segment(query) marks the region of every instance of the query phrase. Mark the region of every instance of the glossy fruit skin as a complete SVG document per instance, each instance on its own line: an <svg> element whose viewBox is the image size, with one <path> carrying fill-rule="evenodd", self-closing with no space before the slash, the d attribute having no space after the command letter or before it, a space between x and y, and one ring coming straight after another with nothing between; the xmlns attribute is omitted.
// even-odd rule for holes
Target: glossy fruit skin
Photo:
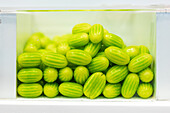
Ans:
<svg viewBox="0 0 170 113"><path fill-rule="evenodd" d="M47 82L55 82L53 81L57 80L58 76L58 72L57 69L49 67L47 67L44 71L44 80Z"/></svg>
<svg viewBox="0 0 170 113"><path fill-rule="evenodd" d="M147 68L145 69L140 72L139 73L139 77L142 82L151 82L153 79L154 75L151 69L149 68Z"/></svg>
<svg viewBox="0 0 170 113"><path fill-rule="evenodd" d="M94 24L90 29L89 34L90 41L93 43L98 43L102 41L104 33L104 29L102 25L98 24Z"/></svg>
<svg viewBox="0 0 170 113"><path fill-rule="evenodd" d="M140 97L145 99L150 97L153 93L153 88L151 84L149 83L141 83L138 88L137 93Z"/></svg>
<svg viewBox="0 0 170 113"><path fill-rule="evenodd" d="M49 43L51 44L48 44L45 48L47 51L56 53L57 51L56 45L53 43Z"/></svg>
<svg viewBox="0 0 170 113"><path fill-rule="evenodd" d="M84 51L85 51L91 55L91 57L93 57L97 54L101 47L101 43L99 43L95 44L90 42L85 46Z"/></svg>
<svg viewBox="0 0 170 113"><path fill-rule="evenodd" d="M104 29L104 34L109 33L108 30Z"/></svg>
<svg viewBox="0 0 170 113"><path fill-rule="evenodd" d="M71 68L70 67L66 67L59 70L59 80L63 82L67 82L71 80L73 77L73 72Z"/></svg>
<svg viewBox="0 0 170 113"><path fill-rule="evenodd" d="M102 92L104 88L106 83L106 79L105 75L101 72L95 72L97 73L93 73L87 80L84 85L84 90L83 88L84 94L85 96L91 99L97 98Z"/></svg>
<svg viewBox="0 0 170 113"><path fill-rule="evenodd" d="M126 78L123 83L121 90L121 93L124 98L132 98L136 92L139 84L139 78L137 74L131 73L126 77Z"/></svg>
<svg viewBox="0 0 170 113"><path fill-rule="evenodd" d="M109 98L114 98L120 95L121 88L121 84L120 83L116 84L108 84L110 83L106 84L105 89L104 87L103 93L104 97Z"/></svg>
<svg viewBox="0 0 170 113"><path fill-rule="evenodd" d="M140 45L139 48L139 53L141 54L146 53L150 54L150 53L149 49L145 46L144 45Z"/></svg>
<svg viewBox="0 0 170 113"><path fill-rule="evenodd" d="M113 63L117 64L118 65L125 65L129 63L130 59L129 55L121 49L117 47L111 46L107 48L106 48L104 52L105 52L106 57Z"/></svg>
<svg viewBox="0 0 170 113"><path fill-rule="evenodd" d="M66 54L66 57L68 61L74 64L78 65L82 65L83 66L84 65L88 65L91 61L92 59L90 55L86 52L82 50L76 49L71 49L73 50L69 50Z"/></svg>
<svg viewBox="0 0 170 113"><path fill-rule="evenodd" d="M41 48L43 48L44 49L50 42L51 44L51 41L49 37L45 36L43 37L41 37L40 40Z"/></svg>
<svg viewBox="0 0 170 113"><path fill-rule="evenodd" d="M152 61L153 60L151 55L147 53L142 53L144 54L141 54L133 58L130 62L128 66L129 71L132 72L136 73L141 71L151 65Z"/></svg>
<svg viewBox="0 0 170 113"><path fill-rule="evenodd" d="M39 66L41 62L41 58L40 54L36 52L37 53L23 53L18 56L18 63L23 67L38 67Z"/></svg>
<svg viewBox="0 0 170 113"><path fill-rule="evenodd" d="M87 68L83 66L79 66L75 68L74 73L74 80L78 83L83 85L85 83L89 76L89 72Z"/></svg>
<svg viewBox="0 0 170 113"><path fill-rule="evenodd" d="M122 66L116 65L112 67L107 71L106 76L106 80L110 83L118 83L125 79L125 78L128 74L129 70L128 72L128 67L126 66Z"/></svg>
<svg viewBox="0 0 170 113"><path fill-rule="evenodd" d="M32 83L37 82L41 80L43 75L41 70L37 68L24 68L20 70L17 76L20 81L26 83Z"/></svg>
<svg viewBox="0 0 170 113"><path fill-rule="evenodd" d="M87 23L79 23L81 24L77 24L73 27L72 32L73 34L80 33L89 33L89 31L91 27L91 25Z"/></svg>
<svg viewBox="0 0 170 113"><path fill-rule="evenodd" d="M58 36L54 36L53 41L57 47L58 45L58 44L62 43L66 43L64 42L68 43L68 41L72 36L72 34L64 34L66 35Z"/></svg>
<svg viewBox="0 0 170 113"><path fill-rule="evenodd" d="M122 48L124 45L124 43L122 39L118 36L114 34L110 33L106 33L105 35L104 33L104 37L102 41L102 42L106 47L113 46L120 48Z"/></svg>
<svg viewBox="0 0 170 113"><path fill-rule="evenodd" d="M18 86L18 90L17 90L19 95L23 97L30 98L34 98L40 96L42 93L43 88L42 87L40 84L36 83L29 84L25 83L23 83Z"/></svg>
<svg viewBox="0 0 170 113"><path fill-rule="evenodd" d="M69 47L68 43L64 42L60 43L59 43L57 47L56 52L63 55L66 55L67 51L71 50L70 49L70 45Z"/></svg>
<svg viewBox="0 0 170 113"><path fill-rule="evenodd" d="M64 82L60 84L59 87L59 92L64 96L73 98L77 98L82 96L83 94L83 86L77 83L71 82Z"/></svg>
<svg viewBox="0 0 170 113"><path fill-rule="evenodd" d="M59 94L58 85L57 83L46 83L44 86L44 92L45 96L50 97L48 98L53 98L57 96Z"/></svg>
<svg viewBox="0 0 170 113"><path fill-rule="evenodd" d="M63 55L55 53L49 52L45 54L42 58L42 62L47 66L55 68L62 68L66 67L68 63L66 57Z"/></svg>
<svg viewBox="0 0 170 113"><path fill-rule="evenodd" d="M87 33L77 33L79 34L74 34L73 33L72 38L69 39L68 42L70 46L77 47L85 46L89 41L89 37Z"/></svg>
<svg viewBox="0 0 170 113"><path fill-rule="evenodd" d="M33 44L27 44L26 46L25 44L24 51L25 52L37 52L38 51L37 47Z"/></svg>
<svg viewBox="0 0 170 113"><path fill-rule="evenodd" d="M136 46L129 46L123 49L130 57L130 59L132 59L136 56L139 55L139 48Z"/></svg>
<svg viewBox="0 0 170 113"><path fill-rule="evenodd" d="M109 60L105 57L100 56L98 57L93 58L91 63L87 66L89 70L91 73L104 71L105 70L108 68L109 64Z"/></svg>

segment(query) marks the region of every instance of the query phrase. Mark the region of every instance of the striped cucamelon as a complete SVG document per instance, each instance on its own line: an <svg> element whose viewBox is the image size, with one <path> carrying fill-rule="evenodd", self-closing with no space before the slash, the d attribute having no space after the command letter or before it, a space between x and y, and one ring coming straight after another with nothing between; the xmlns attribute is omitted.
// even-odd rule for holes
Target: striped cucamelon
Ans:
<svg viewBox="0 0 170 113"><path fill-rule="evenodd" d="M138 88L137 93L141 98L148 98L152 95L153 91L153 88L151 84L149 83L141 83Z"/></svg>
<svg viewBox="0 0 170 113"><path fill-rule="evenodd" d="M18 63L23 67L38 67L40 65L41 61L41 57L39 53L23 53L19 55L18 58Z"/></svg>
<svg viewBox="0 0 170 113"><path fill-rule="evenodd" d="M43 75L41 70L37 68L24 68L20 70L17 76L20 81L22 82L29 83L37 82L41 80Z"/></svg>
<svg viewBox="0 0 170 113"><path fill-rule="evenodd" d="M69 82L64 82L60 84L59 87L59 91L63 96L75 98L80 97L83 95L83 86L77 83Z"/></svg>
<svg viewBox="0 0 170 113"><path fill-rule="evenodd" d="M139 78L137 74L131 73L126 77L126 79L124 81L121 89L121 93L124 98L129 98L133 97L137 90L139 83Z"/></svg>
<svg viewBox="0 0 170 113"><path fill-rule="evenodd" d="M144 45L140 45L139 48L139 53L141 54L146 53L150 54L150 53L149 49L145 46Z"/></svg>
<svg viewBox="0 0 170 113"><path fill-rule="evenodd" d="M94 24L90 29L89 34L90 41L93 43L98 43L102 41L104 33L104 29L102 25L98 24Z"/></svg>
<svg viewBox="0 0 170 113"><path fill-rule="evenodd" d="M106 76L106 80L110 83L118 83L123 80L124 80L128 73L128 67L126 66L122 66L116 65L112 67L107 71Z"/></svg>
<svg viewBox="0 0 170 113"><path fill-rule="evenodd" d="M142 53L144 54L141 54L133 58L130 62L128 66L129 71L131 72L135 72L136 73L141 71L151 65L152 61L152 56L151 55L147 53Z"/></svg>
<svg viewBox="0 0 170 113"><path fill-rule="evenodd" d="M93 57L97 54L101 47L101 43L94 44L94 43L89 42L88 45L85 46L84 51L88 52L91 56L92 57Z"/></svg>
<svg viewBox="0 0 170 113"><path fill-rule="evenodd" d="M31 84L27 83L23 83L19 85L18 88L18 94L23 97L30 98L34 98L40 96L42 93L43 88L42 87L39 83L33 83Z"/></svg>
<svg viewBox="0 0 170 113"><path fill-rule="evenodd" d="M57 80L58 76L58 72L57 69L49 67L47 67L44 71L44 80L47 82L55 82L53 81Z"/></svg>
<svg viewBox="0 0 170 113"><path fill-rule="evenodd" d="M45 55L45 54L49 52L45 49L40 49L39 48L38 53L40 53L41 57Z"/></svg>
<svg viewBox="0 0 170 113"><path fill-rule="evenodd" d="M62 68L66 67L68 63L66 57L64 55L56 53L49 52L45 54L42 58L42 62L47 66L55 68Z"/></svg>
<svg viewBox="0 0 170 113"><path fill-rule="evenodd" d="M57 49L55 43L52 43L48 44L45 48L47 51L56 53L57 51Z"/></svg>
<svg viewBox="0 0 170 113"><path fill-rule="evenodd" d="M136 56L139 55L139 48L136 46L127 46L129 47L125 47L123 50L130 56L130 59L132 59Z"/></svg>
<svg viewBox="0 0 170 113"><path fill-rule="evenodd" d="M59 94L58 85L57 83L46 83L44 86L44 95L50 98L54 98L55 97Z"/></svg>
<svg viewBox="0 0 170 113"><path fill-rule="evenodd" d="M110 83L106 84L105 89L104 87L103 93L104 97L108 98L112 98L116 97L120 95L121 88L121 84L120 83L114 84L108 84Z"/></svg>
<svg viewBox="0 0 170 113"><path fill-rule="evenodd" d="M100 56L98 57L93 58L91 63L88 65L88 68L91 73L103 71L107 69L109 65L109 61L106 57Z"/></svg>
<svg viewBox="0 0 170 113"><path fill-rule="evenodd" d="M106 57L105 53L103 52L99 52L96 56L96 57L101 56Z"/></svg>
<svg viewBox="0 0 170 113"><path fill-rule="evenodd" d="M91 25L87 23L79 23L81 24L77 24L73 27L72 32L73 34L80 33L89 33L89 31L91 27Z"/></svg>
<svg viewBox="0 0 170 113"><path fill-rule="evenodd" d="M72 38L69 39L68 42L70 46L76 47L80 47L86 45L89 41L89 37L87 33L77 33L79 34L74 34L73 33Z"/></svg>
<svg viewBox="0 0 170 113"><path fill-rule="evenodd" d="M70 67L66 67L59 70L59 80L63 82L67 82L71 80L73 77L73 72L71 68Z"/></svg>
<svg viewBox="0 0 170 113"><path fill-rule="evenodd" d="M142 82L151 82L153 79L154 75L151 69L149 68L147 68L145 69L140 72L139 73L139 77Z"/></svg>
<svg viewBox="0 0 170 113"><path fill-rule="evenodd" d="M30 43L31 44L26 44L24 48L24 52L37 52L38 50L38 49L35 45Z"/></svg>
<svg viewBox="0 0 170 113"><path fill-rule="evenodd" d="M51 41L49 37L45 36L43 37L41 37L40 40L41 48L45 48Z"/></svg>
<svg viewBox="0 0 170 113"><path fill-rule="evenodd" d="M84 84L86 80L87 80L89 76L89 72L87 68L83 66L79 66L75 68L74 73L74 79L77 83L82 84Z"/></svg>
<svg viewBox="0 0 170 113"><path fill-rule="evenodd" d="M111 46L105 49L105 54L108 59L113 63L117 64L118 65L125 65L129 63L130 59L130 58L126 52L125 52L121 49L117 47Z"/></svg>
<svg viewBox="0 0 170 113"><path fill-rule="evenodd" d="M115 46L119 48L122 48L124 45L124 43L122 39L118 36L114 34L110 33L106 33L105 35L104 33L104 37L102 41L105 46L107 47L111 46Z"/></svg>
<svg viewBox="0 0 170 113"><path fill-rule="evenodd" d="M101 72L95 72L97 73L93 73L87 80L84 85L84 90L83 88L84 94L85 96L91 99L97 98L102 92L104 88L106 83L106 79L105 75Z"/></svg>
<svg viewBox="0 0 170 113"><path fill-rule="evenodd" d="M88 65L91 61L92 59L90 55L88 55L90 54L82 50L76 49L71 49L73 50L69 50L66 54L66 57L68 61L74 64L79 65Z"/></svg>
<svg viewBox="0 0 170 113"><path fill-rule="evenodd" d="M70 45L69 47L68 43L64 42L60 43L59 43L57 47L56 52L60 54L66 55L67 51L71 50L70 49Z"/></svg>

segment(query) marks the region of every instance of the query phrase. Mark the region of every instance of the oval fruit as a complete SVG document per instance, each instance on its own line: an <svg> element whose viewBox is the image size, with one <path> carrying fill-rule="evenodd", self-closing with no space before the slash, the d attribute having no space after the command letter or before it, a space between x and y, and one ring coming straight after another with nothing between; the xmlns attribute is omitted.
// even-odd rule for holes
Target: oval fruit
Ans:
<svg viewBox="0 0 170 113"><path fill-rule="evenodd" d="M151 84L149 83L141 83L138 88L137 93L141 98L148 98L152 95L153 91L153 88Z"/></svg>
<svg viewBox="0 0 170 113"><path fill-rule="evenodd" d="M83 91L84 91L84 95L89 98L92 99L97 98L102 92L104 88L106 83L106 79L105 75L101 72L98 72L94 73L89 77L85 83Z"/></svg>
<svg viewBox="0 0 170 113"><path fill-rule="evenodd" d="M72 32L73 34L80 33L89 33L89 31L91 27L91 25L87 23L79 23L81 24L77 24L73 27Z"/></svg>
<svg viewBox="0 0 170 113"><path fill-rule="evenodd" d="M106 84L105 89L104 87L103 93L104 97L108 98L112 98L116 97L120 95L121 88L121 84L120 83L116 84L108 84L110 83Z"/></svg>
<svg viewBox="0 0 170 113"><path fill-rule="evenodd" d="M83 66L80 66L76 67L76 68L74 72L74 78L76 82L80 84L84 84L86 80L87 80L89 76L89 72L87 68Z"/></svg>
<svg viewBox="0 0 170 113"><path fill-rule="evenodd" d="M42 86L40 84L36 83L29 84L23 83L19 85L18 88L18 94L23 97L32 98L34 98L40 96L42 93Z"/></svg>
<svg viewBox="0 0 170 113"><path fill-rule="evenodd" d="M41 57L39 53L23 53L19 55L18 58L18 63L23 67L36 67L40 65L41 61Z"/></svg>
<svg viewBox="0 0 170 113"><path fill-rule="evenodd" d="M153 73L151 69L149 68L147 68L145 69L140 72L139 73L139 77L142 82L151 82L153 79L154 74Z"/></svg>
<svg viewBox="0 0 170 113"><path fill-rule="evenodd" d="M57 69L48 67L44 70L44 80L47 82L55 82L53 81L57 80L58 76L58 72Z"/></svg>
<svg viewBox="0 0 170 113"><path fill-rule="evenodd" d="M131 72L135 72L136 73L141 71L151 65L152 61L152 56L151 55L147 53L142 53L144 54L141 54L133 58L130 62L128 66L129 71Z"/></svg>
<svg viewBox="0 0 170 113"><path fill-rule="evenodd" d="M68 63L66 57L63 55L56 53L49 52L45 54L42 58L42 62L47 66L55 68L62 68L66 67Z"/></svg>
<svg viewBox="0 0 170 113"><path fill-rule="evenodd" d="M44 86L44 93L47 97L52 98L56 97L59 93L58 86L58 84L56 83L46 83Z"/></svg>
<svg viewBox="0 0 170 113"><path fill-rule="evenodd" d="M70 67L66 67L59 70L59 80L63 82L67 82L71 80L73 76L73 72L71 68Z"/></svg>
<svg viewBox="0 0 170 113"><path fill-rule="evenodd" d="M51 41L49 37L45 36L43 37L41 37L40 40L41 48L45 48Z"/></svg>
<svg viewBox="0 0 170 113"><path fill-rule="evenodd" d="M23 68L25 69L21 69L18 74L18 78L21 82L30 83L37 82L41 80L43 75L41 70L37 68Z"/></svg>
<svg viewBox="0 0 170 113"><path fill-rule="evenodd" d="M132 59L136 56L139 55L139 48L136 46L129 46L125 48L124 47L124 51L130 56L130 59Z"/></svg>
<svg viewBox="0 0 170 113"><path fill-rule="evenodd" d="M124 81L121 89L121 93L124 98L129 98L133 97L137 90L139 83L139 78L137 74L132 73L128 75Z"/></svg>
<svg viewBox="0 0 170 113"><path fill-rule="evenodd" d="M122 66L116 65L112 67L107 71L106 76L106 80L110 83L118 83L123 80L124 80L128 73L128 67L126 66Z"/></svg>
<svg viewBox="0 0 170 113"><path fill-rule="evenodd" d="M109 65L109 61L106 57L98 56L100 57L96 57L92 59L92 61L88 66L88 68L91 73L103 71L107 69Z"/></svg>
<svg viewBox="0 0 170 113"><path fill-rule="evenodd" d="M26 44L24 48L24 52L37 52L38 51L37 47L33 44Z"/></svg>
<svg viewBox="0 0 170 113"><path fill-rule="evenodd" d="M140 45L139 48L139 53L141 54L146 53L150 54L149 50L146 46L142 45Z"/></svg>
<svg viewBox="0 0 170 113"><path fill-rule="evenodd" d="M77 49L74 49L70 50L66 53L66 57L68 61L74 64L79 65L88 65L91 61L92 59L90 55L86 52L82 50Z"/></svg>
<svg viewBox="0 0 170 113"><path fill-rule="evenodd" d="M67 44L69 43L63 42L61 43L59 43L56 49L57 53L64 55L66 55L67 51L71 50L70 49L69 45Z"/></svg>
<svg viewBox="0 0 170 113"><path fill-rule="evenodd" d="M75 98L80 97L83 95L83 86L77 83L69 82L64 82L62 83L61 83L59 87L59 91L63 96Z"/></svg>
<svg viewBox="0 0 170 113"><path fill-rule="evenodd" d="M111 46L105 49L105 54L108 59L112 62L118 65L125 65L129 63L130 59L130 58L127 53L126 53L121 49L117 47Z"/></svg>
<svg viewBox="0 0 170 113"><path fill-rule="evenodd" d="M98 43L102 41L104 33L104 29L102 25L98 24L94 24L90 29L89 34L90 41L93 43Z"/></svg>
<svg viewBox="0 0 170 113"><path fill-rule="evenodd" d="M46 50L52 52L56 53L57 49L55 44L53 43L48 44L45 48Z"/></svg>
<svg viewBox="0 0 170 113"><path fill-rule="evenodd" d="M104 33L104 37L102 41L103 43L106 47L113 46L120 48L122 48L124 45L124 43L122 39L118 36L114 34L110 33L106 33L105 35Z"/></svg>
<svg viewBox="0 0 170 113"><path fill-rule="evenodd" d="M109 33L108 30L104 29L104 34Z"/></svg>
<svg viewBox="0 0 170 113"><path fill-rule="evenodd" d="M97 54L101 47L101 43L94 44L94 43L89 42L88 45L85 46L84 51L85 51L91 55L91 57L93 57Z"/></svg>

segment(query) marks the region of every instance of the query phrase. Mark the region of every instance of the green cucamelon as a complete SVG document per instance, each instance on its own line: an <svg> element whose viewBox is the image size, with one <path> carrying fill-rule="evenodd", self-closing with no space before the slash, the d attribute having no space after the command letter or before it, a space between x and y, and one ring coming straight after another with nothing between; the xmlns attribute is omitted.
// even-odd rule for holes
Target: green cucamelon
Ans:
<svg viewBox="0 0 170 113"><path fill-rule="evenodd" d="M29 43L31 44L26 44L24 48L24 52L37 52L38 51L37 47L33 44Z"/></svg>
<svg viewBox="0 0 170 113"><path fill-rule="evenodd" d="M83 86L77 83L69 82L64 82L60 84L59 87L59 91L63 96L75 98L80 97L83 95Z"/></svg>
<svg viewBox="0 0 170 113"><path fill-rule="evenodd" d="M124 98L129 98L133 97L137 90L139 83L139 78L137 74L131 73L126 77L126 79L124 81L121 89L121 93Z"/></svg>
<svg viewBox="0 0 170 113"><path fill-rule="evenodd" d="M87 23L79 23L81 24L77 24L73 27L72 32L73 34L80 33L89 33L89 31L91 27L91 25Z"/></svg>
<svg viewBox="0 0 170 113"><path fill-rule="evenodd" d="M152 95L153 91L153 88L151 84L149 83L141 83L138 88L137 93L141 98L148 98Z"/></svg>
<svg viewBox="0 0 170 113"><path fill-rule="evenodd" d="M57 49L55 43L49 43L45 48L47 51L56 53L57 51Z"/></svg>
<svg viewBox="0 0 170 113"><path fill-rule="evenodd" d="M97 54L101 47L101 43L94 44L94 43L89 42L88 45L85 46L84 51L88 52L91 56L92 57L93 57Z"/></svg>
<svg viewBox="0 0 170 113"><path fill-rule="evenodd" d="M150 54L150 53L149 49L145 46L144 45L140 45L139 48L139 53L141 54L146 53Z"/></svg>
<svg viewBox="0 0 170 113"><path fill-rule="evenodd" d="M124 50L130 57L130 59L132 59L136 56L139 55L139 48L136 46L127 46L129 47L125 47Z"/></svg>
<svg viewBox="0 0 170 113"><path fill-rule="evenodd" d="M44 95L50 98L54 98L55 97L59 94L58 85L57 83L46 83L44 86Z"/></svg>
<svg viewBox="0 0 170 113"><path fill-rule="evenodd" d="M70 49L70 45L69 47L68 43L64 42L60 43L59 43L57 47L56 52L60 54L66 55L67 51L71 50Z"/></svg>
<svg viewBox="0 0 170 113"><path fill-rule="evenodd" d="M66 67L59 70L59 80L63 82L67 82L71 80L73 77L73 72L71 68L70 67Z"/></svg>
<svg viewBox="0 0 170 113"><path fill-rule="evenodd" d="M110 83L118 83L123 80L124 80L128 73L128 67L126 66L122 66L116 65L112 67L107 71L106 76L106 80Z"/></svg>
<svg viewBox="0 0 170 113"><path fill-rule="evenodd" d="M53 81L57 80L58 76L58 72L57 69L49 67L47 67L44 71L44 80L47 82L55 82Z"/></svg>
<svg viewBox="0 0 170 113"><path fill-rule="evenodd" d="M140 72L139 73L139 77L142 82L151 82L153 79L154 75L151 69L149 68L147 68L145 69Z"/></svg>
<svg viewBox="0 0 170 113"><path fill-rule="evenodd" d="M85 96L91 99L97 98L102 92L104 88L106 83L106 79L105 75L101 72L95 72L97 73L93 73L87 80L84 85L84 90L83 88L84 94Z"/></svg>
<svg viewBox="0 0 170 113"><path fill-rule="evenodd" d="M49 37L45 36L43 37L41 37L40 40L41 48L45 48L51 41Z"/></svg>
<svg viewBox="0 0 170 113"><path fill-rule="evenodd" d="M20 81L22 82L29 83L37 82L41 80L43 75L41 70L37 68L24 68L20 70L17 76Z"/></svg>

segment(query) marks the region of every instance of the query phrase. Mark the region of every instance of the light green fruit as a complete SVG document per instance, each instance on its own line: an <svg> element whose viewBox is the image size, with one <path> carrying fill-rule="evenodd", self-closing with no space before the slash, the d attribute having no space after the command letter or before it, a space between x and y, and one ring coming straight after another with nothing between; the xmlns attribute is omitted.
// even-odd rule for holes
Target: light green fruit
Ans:
<svg viewBox="0 0 170 113"><path fill-rule="evenodd" d="M121 90L121 93L124 98L132 98L135 94L137 90L139 83L139 78L137 74L131 73L126 77L126 78L123 83Z"/></svg>
<svg viewBox="0 0 170 113"><path fill-rule="evenodd" d="M97 73L93 73L87 80L84 85L84 90L83 88L84 94L85 96L91 99L97 98L102 92L104 88L106 83L106 79L105 75L101 72L95 72Z"/></svg>
<svg viewBox="0 0 170 113"><path fill-rule="evenodd" d="M56 53L57 51L56 45L53 43L48 44L45 48L46 50L52 52Z"/></svg>
<svg viewBox="0 0 170 113"><path fill-rule="evenodd" d="M125 48L124 47L124 51L130 56L130 59L132 59L136 56L139 55L139 48L136 46L129 46Z"/></svg>
<svg viewBox="0 0 170 113"><path fill-rule="evenodd" d="M39 53L35 52L33 53L23 53L18 56L18 63L23 67L38 67L40 65L41 61L41 57Z"/></svg>
<svg viewBox="0 0 170 113"><path fill-rule="evenodd" d="M151 69L149 68L147 68L145 69L140 72L139 73L139 77L142 82L151 82L153 79L154 75Z"/></svg>
<svg viewBox="0 0 170 113"><path fill-rule="evenodd" d="M43 37L41 37L40 40L41 48L45 48L50 42L51 44L51 41L49 37L45 36Z"/></svg>
<svg viewBox="0 0 170 113"><path fill-rule="evenodd" d="M19 85L17 89L19 95L23 97L30 98L34 98L40 96L42 93L42 89L43 89L41 85L37 83L33 83L31 84L27 83L23 83Z"/></svg>
<svg viewBox="0 0 170 113"><path fill-rule="evenodd" d="M74 75L74 79L77 83L82 84L84 84L86 80L87 80L89 76L89 72L87 68L83 66L79 66L75 68Z"/></svg>
<svg viewBox="0 0 170 113"><path fill-rule="evenodd" d="M90 29L89 34L90 41L93 43L98 43L102 41L104 33L104 29L102 25L98 24L94 24Z"/></svg>
<svg viewBox="0 0 170 113"><path fill-rule="evenodd" d="M145 99L150 97L151 96L153 92L153 88L151 84L149 83L141 83L138 88L137 93L141 98L145 98Z"/></svg>
<svg viewBox="0 0 170 113"><path fill-rule="evenodd" d="M150 54L150 53L149 49L145 46L144 45L140 45L139 48L139 53L141 54L146 53Z"/></svg>
<svg viewBox="0 0 170 113"><path fill-rule="evenodd" d="M141 54L133 58L130 62L128 66L129 71L132 72L136 73L141 71L151 65L152 61L153 60L151 55L147 53L142 53L144 54Z"/></svg>
<svg viewBox="0 0 170 113"><path fill-rule="evenodd" d="M85 51L91 55L91 57L93 57L97 54L101 47L101 43L99 43L95 44L90 42L85 46L84 51Z"/></svg>
<svg viewBox="0 0 170 113"><path fill-rule="evenodd" d="M121 84L120 83L116 84L108 84L110 83L106 84L105 89L104 87L103 93L104 97L109 98L114 98L120 95L121 89Z"/></svg>
<svg viewBox="0 0 170 113"><path fill-rule="evenodd" d="M21 82L30 83L37 82L41 80L43 75L41 70L37 68L23 68L25 69L21 69L18 74L17 76L18 78Z"/></svg>
<svg viewBox="0 0 170 113"><path fill-rule="evenodd" d="M61 54L66 55L67 51L71 50L70 49L70 47L67 42L61 42L63 43L59 43L56 50L57 52L57 53Z"/></svg>
<svg viewBox="0 0 170 113"><path fill-rule="evenodd" d="M59 94L58 85L57 83L46 83L44 86L44 92L45 96L50 97L48 98L53 98L57 96Z"/></svg>
<svg viewBox="0 0 170 113"><path fill-rule="evenodd" d="M24 48L24 52L37 52L38 51L37 47L33 44L26 44L26 46Z"/></svg>
<svg viewBox="0 0 170 113"><path fill-rule="evenodd" d="M87 65L91 62L92 58L91 58L90 54L82 50L77 49L74 49L70 50L66 53L66 57L68 61L74 64L79 65Z"/></svg>
<svg viewBox="0 0 170 113"><path fill-rule="evenodd" d="M77 24L73 27L72 32L73 34L80 33L89 33L89 31L91 27L91 25L87 23L79 23L81 24Z"/></svg>
<svg viewBox="0 0 170 113"><path fill-rule="evenodd" d="M127 77L128 71L128 67L126 66L122 66L116 65L112 67L107 71L106 76L106 80L110 83L118 83L125 79L126 75Z"/></svg>
<svg viewBox="0 0 170 113"><path fill-rule="evenodd" d="M63 82L67 82L71 80L73 77L73 72L71 68L70 67L66 67L64 68L59 70L59 80Z"/></svg>
<svg viewBox="0 0 170 113"><path fill-rule="evenodd" d="M44 70L44 80L47 82L54 82L56 79L57 81L58 73L57 69L48 67Z"/></svg>
<svg viewBox="0 0 170 113"><path fill-rule="evenodd" d="M104 29L104 34L109 33L108 30Z"/></svg>
<svg viewBox="0 0 170 113"><path fill-rule="evenodd" d="M77 33L79 34L74 34L73 33L72 38L69 39L68 42L70 46L77 47L85 46L89 41L89 37L87 33Z"/></svg>
<svg viewBox="0 0 170 113"><path fill-rule="evenodd" d="M39 49L38 52L40 53L41 57L48 53L49 52L45 49Z"/></svg>
<svg viewBox="0 0 170 113"><path fill-rule="evenodd" d="M117 64L118 65L127 65L129 63L130 59L129 55L121 49L117 47L111 46L105 49L105 54L108 59L113 63Z"/></svg>
<svg viewBox="0 0 170 113"><path fill-rule="evenodd" d="M63 82L65 83L61 83L59 86L59 92L64 96L73 98L77 98L82 96L83 94L83 86L77 83L69 82Z"/></svg>
<svg viewBox="0 0 170 113"><path fill-rule="evenodd" d="M88 68L91 73L103 71L107 69L109 65L109 61L106 57L100 56L98 57L93 58L91 63L88 65Z"/></svg>
<svg viewBox="0 0 170 113"><path fill-rule="evenodd" d="M101 56L106 57L105 53L103 52L99 52L96 56L96 57Z"/></svg>
<svg viewBox="0 0 170 113"><path fill-rule="evenodd" d="M119 48L122 48L124 45L124 43L122 39L118 36L114 34L110 33L106 33L105 35L104 33L104 37L102 41L105 46L107 47L111 46L115 46Z"/></svg>

